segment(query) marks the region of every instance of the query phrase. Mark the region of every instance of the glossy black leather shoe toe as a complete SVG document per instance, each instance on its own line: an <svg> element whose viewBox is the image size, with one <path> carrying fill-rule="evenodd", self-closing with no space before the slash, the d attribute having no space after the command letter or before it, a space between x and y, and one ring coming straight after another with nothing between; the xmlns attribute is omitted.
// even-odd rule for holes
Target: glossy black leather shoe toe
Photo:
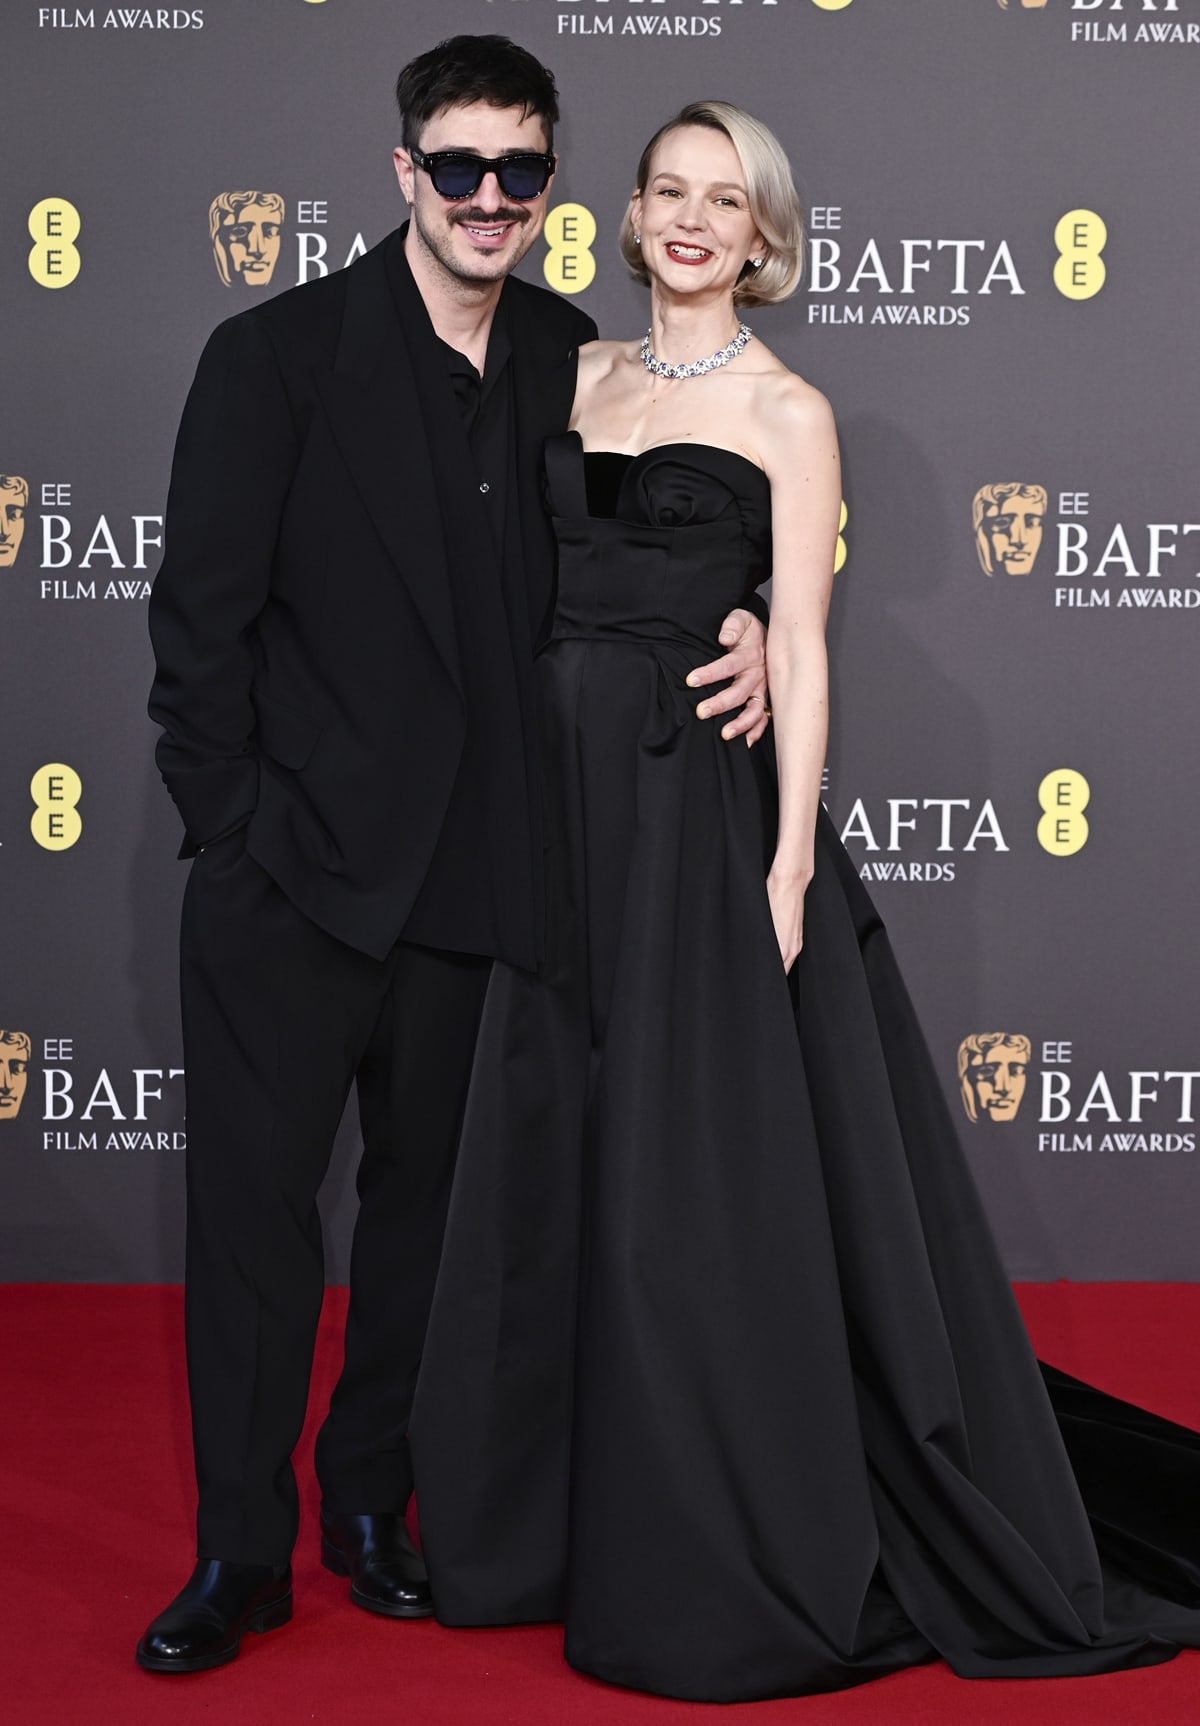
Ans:
<svg viewBox="0 0 1200 1726"><path fill-rule="evenodd" d="M337 1575L350 1577L350 1599L365 1610L391 1617L416 1618L431 1616L433 1607L424 1563L409 1535L402 1514L341 1515L321 1511L321 1555L324 1566Z"/></svg>
<svg viewBox="0 0 1200 1726"><path fill-rule="evenodd" d="M292 1618L292 1581L290 1568L239 1564L218 1560L200 1560L184 1589L150 1625L137 1645L136 1660L142 1668L156 1672L196 1672L227 1663L237 1656L244 1631L260 1633L282 1626Z"/></svg>

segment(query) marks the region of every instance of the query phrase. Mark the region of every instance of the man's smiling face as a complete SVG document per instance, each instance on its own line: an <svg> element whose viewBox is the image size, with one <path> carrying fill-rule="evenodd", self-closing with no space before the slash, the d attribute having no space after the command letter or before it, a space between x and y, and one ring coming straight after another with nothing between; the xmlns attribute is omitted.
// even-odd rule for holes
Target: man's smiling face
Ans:
<svg viewBox="0 0 1200 1726"><path fill-rule="evenodd" d="M492 172L486 175L474 194L455 201L438 195L427 172L415 167L407 150L398 149L394 156L400 188L411 207L413 224L420 243L450 275L465 283L483 285L506 277L535 242L544 222L549 187L535 199L518 201L505 196ZM418 147L427 154L450 150L492 159L510 154L545 153L548 144L543 120L518 108L497 108L482 101L443 109L425 125Z"/></svg>

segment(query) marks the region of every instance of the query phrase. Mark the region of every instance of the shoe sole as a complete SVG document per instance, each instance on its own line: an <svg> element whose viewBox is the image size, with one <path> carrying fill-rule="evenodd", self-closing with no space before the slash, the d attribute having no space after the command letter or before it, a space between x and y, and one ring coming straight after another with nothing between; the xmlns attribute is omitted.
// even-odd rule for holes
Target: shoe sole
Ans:
<svg viewBox="0 0 1200 1726"><path fill-rule="evenodd" d="M352 1603L364 1610L384 1617L407 1619L419 1619L433 1616L433 1603L413 1606L383 1602L363 1593L351 1582L349 1593ZM343 1553L322 1535L321 1546L321 1561L323 1566L332 1573L340 1577L349 1577L351 1568Z"/></svg>
<svg viewBox="0 0 1200 1726"><path fill-rule="evenodd" d="M233 1661L240 1652L242 1635L248 1631L255 1634L263 1634L286 1625L293 1617L293 1597L290 1591L286 1596L259 1609L245 1620L232 1647L212 1654L175 1659L147 1654L140 1641L136 1651L136 1663L144 1670L163 1673L190 1673L213 1669Z"/></svg>

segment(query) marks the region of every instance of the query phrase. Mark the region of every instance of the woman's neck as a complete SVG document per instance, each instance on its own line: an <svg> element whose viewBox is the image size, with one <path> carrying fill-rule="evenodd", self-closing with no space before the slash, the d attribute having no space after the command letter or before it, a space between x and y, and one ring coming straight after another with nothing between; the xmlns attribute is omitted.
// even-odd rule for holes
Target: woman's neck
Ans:
<svg viewBox="0 0 1200 1726"><path fill-rule="evenodd" d="M688 364L711 355L727 344L737 332L740 320L729 293L724 291L711 297L669 297L656 292L652 295L650 342L655 357L671 365Z"/></svg>

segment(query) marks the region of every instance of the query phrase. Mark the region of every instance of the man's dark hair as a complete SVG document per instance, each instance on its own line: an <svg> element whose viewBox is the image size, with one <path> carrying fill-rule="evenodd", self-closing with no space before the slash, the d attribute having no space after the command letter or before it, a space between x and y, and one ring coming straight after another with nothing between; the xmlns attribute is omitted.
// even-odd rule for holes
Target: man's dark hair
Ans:
<svg viewBox="0 0 1200 1726"><path fill-rule="evenodd" d="M397 79L396 96L402 120L403 147L412 149L429 120L446 108L480 102L500 108L522 108L522 119L534 114L544 122L548 150L553 148L553 128L559 117L558 94L553 75L533 55L504 36L463 34L447 39L406 65Z"/></svg>

